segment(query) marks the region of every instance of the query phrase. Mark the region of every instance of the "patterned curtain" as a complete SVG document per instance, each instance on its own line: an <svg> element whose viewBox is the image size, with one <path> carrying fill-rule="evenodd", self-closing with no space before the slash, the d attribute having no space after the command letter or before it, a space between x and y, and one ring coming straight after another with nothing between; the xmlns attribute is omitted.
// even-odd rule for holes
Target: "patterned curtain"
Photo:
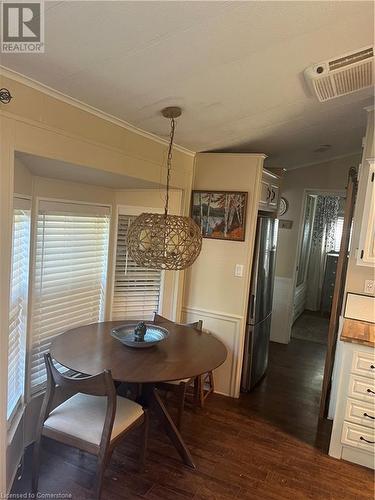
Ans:
<svg viewBox="0 0 375 500"><path fill-rule="evenodd" d="M332 251L334 247L335 233L335 229L340 208L340 197L336 196L325 196L319 195L317 198L317 203L312 238L312 246L322 246L325 253Z"/></svg>

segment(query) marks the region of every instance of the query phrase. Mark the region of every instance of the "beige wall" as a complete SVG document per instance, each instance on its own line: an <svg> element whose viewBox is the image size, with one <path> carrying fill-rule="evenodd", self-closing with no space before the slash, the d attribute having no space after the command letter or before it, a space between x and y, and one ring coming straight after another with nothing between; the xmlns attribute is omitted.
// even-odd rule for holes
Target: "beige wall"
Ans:
<svg viewBox="0 0 375 500"><path fill-rule="evenodd" d="M19 158L15 158L14 167L14 193L28 196L32 196L32 192L33 186L32 187L33 180L33 176L29 170Z"/></svg>
<svg viewBox="0 0 375 500"><path fill-rule="evenodd" d="M301 215L304 199L304 192L306 189L317 190L345 190L349 168L353 166L357 168L360 161L360 152L358 154L325 162L307 167L291 170L286 173L282 185L282 196L288 200L289 206L287 213L279 219L292 220L293 223L292 229L279 229L276 268L276 275L281 277L292 278L294 274L298 252L298 240L300 225Z"/></svg>
<svg viewBox="0 0 375 500"><path fill-rule="evenodd" d="M161 169L165 165L166 145L157 141L134 132L72 105L50 96L36 89L0 75L1 87L9 88L14 98L6 107L2 107L1 115L17 121L14 138L16 145L15 149L50 158L56 158L73 163L131 176L159 183L161 177ZM187 174L191 175L194 158L192 154L188 154L176 149L174 153L174 165L172 177L172 186L185 188L187 181ZM83 148L81 140L85 142L87 148Z"/></svg>
<svg viewBox="0 0 375 500"><path fill-rule="evenodd" d="M252 255L259 196L259 191L264 155L207 154L197 154L195 168L194 189L248 191L248 200L245 242L239 242L204 239L201 254L187 273L184 300L184 308L185 318L191 320L202 319L205 327L215 334L226 344L228 351L228 358L225 364L215 371L215 385L218 392L234 396L238 396L241 368L246 314L250 276L250 266ZM244 277L234 277L235 264L244 264Z"/></svg>

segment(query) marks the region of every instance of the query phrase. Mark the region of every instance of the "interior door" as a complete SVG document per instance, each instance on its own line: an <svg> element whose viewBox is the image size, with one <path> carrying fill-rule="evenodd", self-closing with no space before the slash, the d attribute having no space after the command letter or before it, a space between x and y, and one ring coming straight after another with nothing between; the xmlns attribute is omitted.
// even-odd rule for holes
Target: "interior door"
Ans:
<svg viewBox="0 0 375 500"><path fill-rule="evenodd" d="M334 292L332 302L332 306L328 334L328 343L325 364L320 405L320 417L326 417L328 412L329 396L330 396L332 375L336 349L339 321L343 303L346 275L347 270L351 228L354 212L357 190L358 181L356 169L352 167L349 171L346 193L343 228L340 249L337 266Z"/></svg>

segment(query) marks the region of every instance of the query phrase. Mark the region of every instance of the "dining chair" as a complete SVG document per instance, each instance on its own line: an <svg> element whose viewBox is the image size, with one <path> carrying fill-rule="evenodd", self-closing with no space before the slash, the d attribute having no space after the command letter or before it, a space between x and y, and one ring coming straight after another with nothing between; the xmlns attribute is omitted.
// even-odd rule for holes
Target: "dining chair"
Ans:
<svg viewBox="0 0 375 500"><path fill-rule="evenodd" d="M140 425L143 425L142 443L140 457L140 466L143 467L147 445L148 427L148 413L142 406L130 400L117 396L113 380L110 371L106 370L98 375L75 378L60 373L54 365L49 353L44 355L47 374L47 388L41 410L36 440L34 444L33 455L32 487L33 493L37 495L40 463L41 437L45 436L59 442L97 456L95 498L100 499L105 468L109 462L114 448L130 430ZM68 393L71 396L53 410L52 408L56 387L64 393Z"/></svg>
<svg viewBox="0 0 375 500"><path fill-rule="evenodd" d="M187 390L194 383L194 403L198 406L202 408L204 404L204 402L208 395L214 391L214 385L213 372L211 371L207 373L187 379L173 381L161 383L158 384L157 387L168 392L172 392L176 395L178 407L177 422L176 426L181 431L182 421L185 403ZM195 329L200 332L202 332L203 322L204 321L200 320L192 323L181 324L181 326L187 326ZM155 313L154 318L154 323L161 323L169 320Z"/></svg>

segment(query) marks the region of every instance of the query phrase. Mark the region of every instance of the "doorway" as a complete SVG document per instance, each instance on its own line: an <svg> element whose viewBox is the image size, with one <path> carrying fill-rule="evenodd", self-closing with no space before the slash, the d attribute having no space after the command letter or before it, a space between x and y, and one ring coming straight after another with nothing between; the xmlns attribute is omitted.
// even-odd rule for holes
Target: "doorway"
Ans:
<svg viewBox="0 0 375 500"><path fill-rule="evenodd" d="M344 220L345 192L315 192L309 191L305 193L304 212L301 224L301 234L296 272L296 281L294 293L293 314L291 333L291 338L309 341L327 345L329 321L335 285L335 280Z"/></svg>

